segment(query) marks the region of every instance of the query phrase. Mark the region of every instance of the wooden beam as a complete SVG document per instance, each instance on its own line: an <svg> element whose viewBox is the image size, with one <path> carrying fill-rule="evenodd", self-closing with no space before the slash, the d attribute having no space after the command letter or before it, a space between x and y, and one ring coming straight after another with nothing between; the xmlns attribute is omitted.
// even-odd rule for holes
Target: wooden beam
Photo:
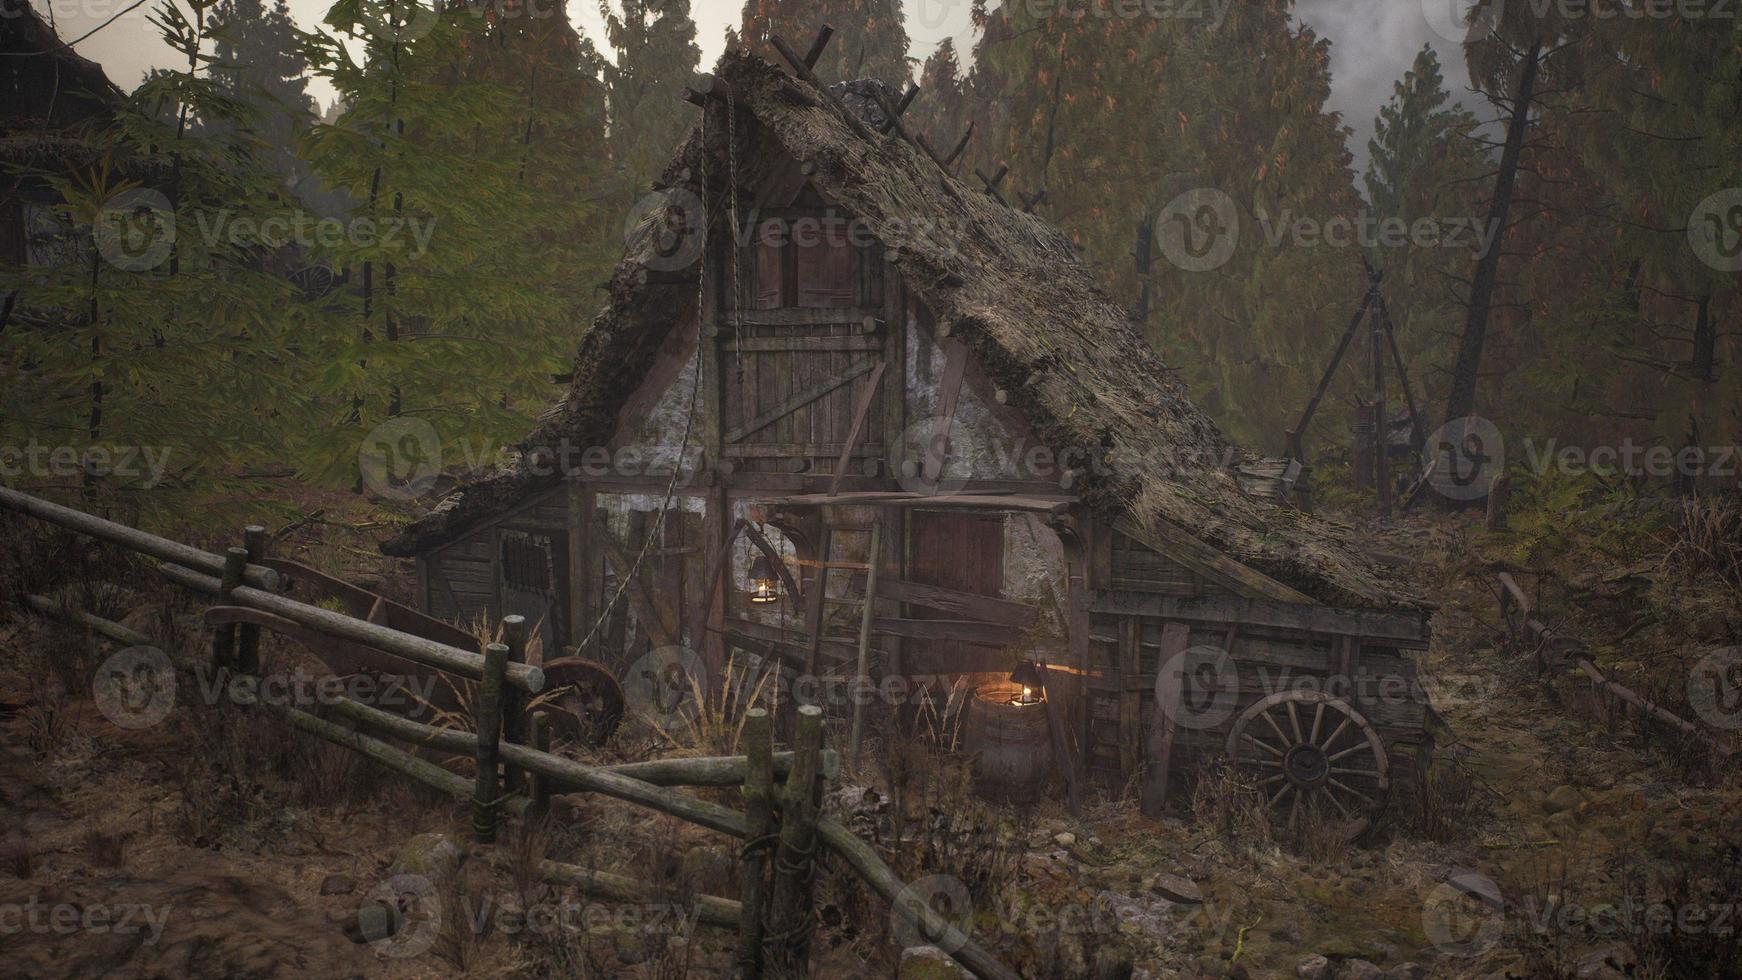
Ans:
<svg viewBox="0 0 1742 980"><path fill-rule="evenodd" d="M825 602L830 550L832 539L832 529L826 519L819 512L816 548L816 568L813 579L812 592L807 593L807 610L805 622L807 632L805 662L806 673L812 677L818 676L819 658L822 643L823 621L826 609Z"/></svg>
<svg viewBox="0 0 1742 980"><path fill-rule="evenodd" d="M1019 495L965 494L934 496L903 491L858 491L833 495L825 493L791 495L764 501L772 506L799 507L849 505L868 505L938 509L997 510L1055 515L1064 513L1072 504L1072 498Z"/></svg>
<svg viewBox="0 0 1742 980"><path fill-rule="evenodd" d="M895 119L905 114L919 92L919 86L910 81L906 91L894 108L894 118L887 120L881 128L882 132L888 134L894 127Z"/></svg>
<svg viewBox="0 0 1742 980"><path fill-rule="evenodd" d="M1040 608L1015 601L953 590L942 587L894 579L882 581L879 586L881 597L955 615L968 619L974 619L1022 630L1032 627L1041 614Z"/></svg>
<svg viewBox="0 0 1742 980"><path fill-rule="evenodd" d="M1142 742L1141 701L1139 689L1129 682L1140 677L1141 621L1133 616L1119 620L1118 640L1115 662L1115 681L1117 685L1118 751L1121 782L1138 773Z"/></svg>
<svg viewBox="0 0 1742 980"><path fill-rule="evenodd" d="M883 361L877 358L864 358L851 365L839 375L821 382L793 395L778 406L725 433L723 438L727 442L737 442L805 406L827 395L872 370Z"/></svg>
<svg viewBox="0 0 1742 980"><path fill-rule="evenodd" d="M820 27L811 47L804 56L803 63L807 70L813 69L825 50L834 32L832 26L825 24Z"/></svg>
<svg viewBox="0 0 1742 980"><path fill-rule="evenodd" d="M966 149L974 133L975 122L971 119L966 129L956 145L944 159L944 163L946 167L952 166L961 156Z"/></svg>
<svg viewBox="0 0 1742 980"><path fill-rule="evenodd" d="M778 648L778 655L793 662L795 666L801 666L808 647L808 631L795 630L736 617L726 617L719 627L720 634L735 641L740 638L759 644L771 650ZM846 661L853 656L856 648L852 638L824 635L822 639L823 648L830 657Z"/></svg>
<svg viewBox="0 0 1742 980"><path fill-rule="evenodd" d="M873 629L882 634L917 639L976 643L1002 647L1014 645L1021 639L1021 631L1012 627L975 620L921 620L885 617L876 617L873 623Z"/></svg>
<svg viewBox="0 0 1742 980"><path fill-rule="evenodd" d="M1158 520L1153 528L1140 527L1134 520L1123 518L1114 522L1115 529L1210 580L1243 596L1304 605L1318 605L1317 600L1234 560L1186 531L1164 520Z"/></svg>
<svg viewBox="0 0 1742 980"><path fill-rule="evenodd" d="M863 685L869 681L869 655L881 565L881 547L882 521L880 512L872 524L871 537L867 553L869 566L860 625L854 681ZM852 708L848 750L853 767L857 768L862 737L864 698L856 697Z"/></svg>
<svg viewBox="0 0 1742 980"><path fill-rule="evenodd" d="M1294 428L1286 433L1286 452L1291 458L1300 459L1305 455L1302 444L1306 428L1310 423L1367 310L1379 290L1379 279L1374 277L1338 343L1314 393L1310 398Z"/></svg>
<svg viewBox="0 0 1742 980"><path fill-rule="evenodd" d="M1147 617L1203 623L1233 623L1327 635L1347 635L1404 648L1425 649L1429 643L1428 610L1351 609L1321 605L1290 604L1228 596L1190 597L1107 590L1097 593L1091 610L1098 614Z"/></svg>
<svg viewBox="0 0 1742 980"><path fill-rule="evenodd" d="M864 433L870 407L888 365L887 360L880 360L863 385L855 408L849 433L840 453L829 490L831 496L837 494L854 450Z"/></svg>

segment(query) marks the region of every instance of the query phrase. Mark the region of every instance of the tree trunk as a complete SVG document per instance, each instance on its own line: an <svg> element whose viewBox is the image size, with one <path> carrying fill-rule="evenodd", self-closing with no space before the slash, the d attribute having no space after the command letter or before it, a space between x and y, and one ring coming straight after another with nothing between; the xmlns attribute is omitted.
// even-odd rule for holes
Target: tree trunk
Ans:
<svg viewBox="0 0 1742 980"><path fill-rule="evenodd" d="M1488 217L1498 225L1493 246L1479 259L1472 282L1466 322L1453 370L1453 380L1445 417L1448 421L1465 417L1473 413L1479 368L1498 275L1508 216L1515 190L1517 174L1529 123L1529 114L1538 73L1542 43L1539 39L1531 47L1522 65L1520 77L1512 102L1512 111Z"/></svg>
<svg viewBox="0 0 1742 980"><path fill-rule="evenodd" d="M1691 374L1695 380L1703 382L1714 382L1715 333L1710 310L1711 294L1709 287L1698 303L1691 363Z"/></svg>

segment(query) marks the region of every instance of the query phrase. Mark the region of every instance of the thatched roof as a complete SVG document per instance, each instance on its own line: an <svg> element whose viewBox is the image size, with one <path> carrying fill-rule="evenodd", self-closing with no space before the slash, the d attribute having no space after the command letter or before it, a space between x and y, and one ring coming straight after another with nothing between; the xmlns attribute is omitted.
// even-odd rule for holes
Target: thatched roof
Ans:
<svg viewBox="0 0 1742 980"><path fill-rule="evenodd" d="M1227 442L1213 421L1189 401L1184 385L1134 329L1126 312L1101 291L1064 233L1039 217L1013 210L951 177L906 140L877 134L809 86L750 54L728 53L717 67L754 139L771 140L792 157L815 165L811 181L880 238L907 286L970 352L1047 446L1104 449L1106 464L1087 475L1079 493L1096 511L1153 528L1163 521L1187 530L1232 558L1329 604L1368 607L1419 605L1353 547L1341 529L1245 492L1233 469L1257 459ZM602 445L615 431L618 409L646 373L668 331L693 306L695 266L679 277L650 273L644 265L653 245L646 234L631 244L610 285L610 300L582 341L570 392L543 419L527 446ZM461 490L382 549L391 555L411 555L455 537L556 478L533 475L524 463ZM693 131L664 180L700 191L695 175L725 173L718 126L706 142ZM906 234L920 218L949 234Z"/></svg>
<svg viewBox="0 0 1742 980"><path fill-rule="evenodd" d="M71 127L123 103L125 94L106 76L100 65L72 51L27 0L0 0L0 135Z"/></svg>

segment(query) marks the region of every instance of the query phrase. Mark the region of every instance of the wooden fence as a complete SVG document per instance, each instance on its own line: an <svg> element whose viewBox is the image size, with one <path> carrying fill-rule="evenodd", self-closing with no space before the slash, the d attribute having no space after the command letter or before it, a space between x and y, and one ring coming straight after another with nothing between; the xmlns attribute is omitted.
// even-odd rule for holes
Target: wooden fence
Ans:
<svg viewBox="0 0 1742 980"><path fill-rule="evenodd" d="M169 582L217 600L204 619L212 629L211 666L240 673L259 675L259 630L280 626L287 636L314 634L387 653L430 671L440 671L476 682L471 732L428 725L349 699L335 698L322 717L288 705L266 705L299 730L360 753L384 767L471 804L474 837L482 844L494 843L502 819L544 819L554 792L592 792L624 801L745 841L740 858L740 900L695 896L698 922L738 930L738 966L746 977L804 975L815 921L812 878L820 844L968 970L987 980L1018 980L1018 975L935 910L905 894L905 884L870 845L818 810L824 783L838 771L838 755L824 748L822 709L801 706L792 751L773 752L770 718L762 709L749 709L744 723L745 756L660 760L616 766L592 766L549 752L550 717L537 710L524 733L518 723L526 697L543 691L546 678L537 666L524 663L527 632L522 616L504 617L500 641L477 651L462 649L288 598L276 571L258 563L265 555L265 528L247 527L241 544L220 556L6 488L0 488L0 507L159 559L158 570ZM607 901L645 901L659 893L656 885L548 860L540 868L545 878ZM147 635L41 595L21 596L25 607L130 646L153 643ZM746 809L736 810L676 791L673 787L741 785ZM393 743L470 755L478 764L471 780ZM182 668L196 667L193 656L169 650ZM261 614L237 619L235 606Z"/></svg>

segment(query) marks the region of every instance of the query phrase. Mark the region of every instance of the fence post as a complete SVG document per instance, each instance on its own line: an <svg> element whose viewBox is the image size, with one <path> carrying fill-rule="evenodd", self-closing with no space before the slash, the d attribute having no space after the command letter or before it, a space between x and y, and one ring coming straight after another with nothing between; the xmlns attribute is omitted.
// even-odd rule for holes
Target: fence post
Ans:
<svg viewBox="0 0 1742 980"><path fill-rule="evenodd" d="M744 736L746 767L743 788L748 828L741 856L741 914L738 959L742 977L751 980L761 975L762 941L767 888L765 883L770 836L773 832L773 771L771 721L766 709L752 708L745 711Z"/></svg>
<svg viewBox="0 0 1742 980"><path fill-rule="evenodd" d="M816 794L823 729L823 709L815 704L798 707L794 760L783 789L769 925L765 948L774 976L807 976L810 934L814 924L811 903L811 882L817 845L816 820L818 806Z"/></svg>
<svg viewBox="0 0 1742 980"><path fill-rule="evenodd" d="M247 550L233 546L227 550L224 570L222 575L217 605L227 604L233 590L241 585L243 572L247 562ZM236 626L220 626L214 633L212 644L212 657L214 670L234 665L236 648Z"/></svg>
<svg viewBox="0 0 1742 980"><path fill-rule="evenodd" d="M257 625L241 625L237 631L239 671L252 675L258 675L260 671L259 651L260 631ZM249 525L244 530L244 539L247 564L257 564L266 554L266 527L259 525Z"/></svg>
<svg viewBox="0 0 1742 980"><path fill-rule="evenodd" d="M525 744L525 699L519 690L505 684L502 691L501 710L501 738L512 744ZM502 642L508 647L507 660L511 663L526 663L527 633L525 616L509 615L502 619ZM522 787L524 775L518 767L504 764L504 793L514 793Z"/></svg>
<svg viewBox="0 0 1742 980"><path fill-rule="evenodd" d="M485 664L474 710L478 741L475 758L477 768L473 799L473 824L475 840L479 843L493 843L496 836L496 808L499 794L498 773L498 749L501 732L504 679L507 663L508 647L500 643L491 643L485 647Z"/></svg>
<svg viewBox="0 0 1742 980"><path fill-rule="evenodd" d="M526 813L529 823L543 819L549 812L551 792L551 779L537 772L526 772L526 778L529 800ZM539 752L549 753L550 747L551 719L547 711L537 710L530 718L530 742L533 749Z"/></svg>

